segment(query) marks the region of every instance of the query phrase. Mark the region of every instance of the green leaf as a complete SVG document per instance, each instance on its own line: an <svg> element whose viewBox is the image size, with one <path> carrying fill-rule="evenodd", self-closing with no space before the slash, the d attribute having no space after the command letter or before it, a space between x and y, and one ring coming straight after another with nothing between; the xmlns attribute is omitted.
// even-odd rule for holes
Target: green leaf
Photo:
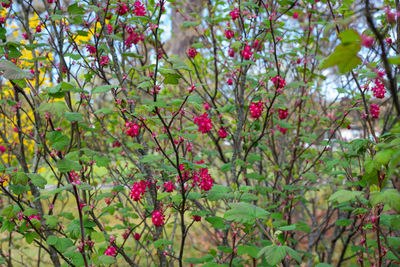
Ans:
<svg viewBox="0 0 400 267"><path fill-rule="evenodd" d="M50 141L52 144L52 148L53 148L58 151L62 151L64 149L69 145L70 139L60 131L51 131L48 136Z"/></svg>
<svg viewBox="0 0 400 267"><path fill-rule="evenodd" d="M1 60L0 63L0 69L3 73L3 77L10 80L33 79L32 78L34 77L32 73L25 71L21 69L10 61L8 60ZM10 56L12 57L10 58L16 58L14 57Z"/></svg>
<svg viewBox="0 0 400 267"><path fill-rule="evenodd" d="M78 7L78 3L73 3L75 4L70 5L67 10L70 15L84 15L85 13L85 9L79 6Z"/></svg>
<svg viewBox="0 0 400 267"><path fill-rule="evenodd" d="M268 264L273 266L276 265L282 261L286 256L286 252L285 247L281 246L272 245L265 247L260 250L257 256L258 256L259 259L263 255L267 263Z"/></svg>
<svg viewBox="0 0 400 267"><path fill-rule="evenodd" d="M94 112L94 114L98 114L100 113L105 115L113 113L113 110L109 108L104 108L100 109Z"/></svg>
<svg viewBox="0 0 400 267"><path fill-rule="evenodd" d="M10 219L14 217L16 213L14 210L14 207L11 205L9 205L4 208L3 209L1 213L3 217L4 216L8 219Z"/></svg>
<svg viewBox="0 0 400 267"><path fill-rule="evenodd" d="M30 178L32 183L36 186L42 189L44 189L46 184L47 184L47 180L39 174L35 173L31 173L27 174L29 178Z"/></svg>
<svg viewBox="0 0 400 267"><path fill-rule="evenodd" d="M58 160L56 165L58 169L60 172L65 173L71 171L80 171L82 167L81 166L79 163L71 160L66 159Z"/></svg>
<svg viewBox="0 0 400 267"><path fill-rule="evenodd" d="M252 204L248 203L241 202L239 203L234 203L230 204L231 209L225 212L224 217L226 220L244 223L254 224L256 219L258 219L266 217L269 213L263 209Z"/></svg>
<svg viewBox="0 0 400 267"><path fill-rule="evenodd" d="M355 199L357 197L362 195L364 193L360 191L359 191L339 190L331 195L328 200L331 201L335 201L339 203L339 204L342 203Z"/></svg>
<svg viewBox="0 0 400 267"><path fill-rule="evenodd" d="M94 156L94 158L92 158L96 161L96 165L100 167L106 167L110 164L111 160L111 158L104 157L98 156Z"/></svg>
<svg viewBox="0 0 400 267"><path fill-rule="evenodd" d="M28 176L23 172L17 172L12 174L13 182L15 184L25 185L24 186L28 183Z"/></svg>
<svg viewBox="0 0 400 267"><path fill-rule="evenodd" d="M221 169L222 172L226 172L230 170L231 170L232 163L230 162L231 163L227 163L222 166Z"/></svg>
<svg viewBox="0 0 400 267"><path fill-rule="evenodd" d="M184 62L181 58L175 55L171 55L169 59L170 59L170 60L173 64L173 68L176 69L182 69L186 70L191 71L191 70Z"/></svg>
<svg viewBox="0 0 400 267"><path fill-rule="evenodd" d="M350 30L345 32L342 35L343 40L342 43L337 46L332 54L321 63L320 68L326 68L331 67L337 65L340 72L345 73L350 71L362 63L361 59L357 55L357 54L361 48L360 42L354 35L354 33Z"/></svg>
<svg viewBox="0 0 400 267"><path fill-rule="evenodd" d="M46 215L42 216L46 219L45 223L51 228L55 227L57 226L59 222L57 218L55 216L51 215Z"/></svg>
<svg viewBox="0 0 400 267"><path fill-rule="evenodd" d="M244 255L246 254L253 258L257 258L257 256L260 250L261 249L256 246L251 245L241 245L237 247L237 254L240 255Z"/></svg>
<svg viewBox="0 0 400 267"><path fill-rule="evenodd" d="M212 217L207 217L206 220L207 221L211 224L213 228L218 229L226 229L227 226L225 224L223 218L216 216L210 216Z"/></svg>
<svg viewBox="0 0 400 267"><path fill-rule="evenodd" d="M146 81L142 82L139 84L138 85L139 88L148 88L154 86L152 85L154 84L149 81Z"/></svg>
<svg viewBox="0 0 400 267"><path fill-rule="evenodd" d="M349 30L342 31L339 35L340 38L343 44L361 43L361 38L359 34L353 29L347 29Z"/></svg>
<svg viewBox="0 0 400 267"><path fill-rule="evenodd" d="M25 234L25 238L28 244L31 244L35 238L39 238L39 237L38 233L34 232L29 232Z"/></svg>
<svg viewBox="0 0 400 267"><path fill-rule="evenodd" d="M319 263L314 267L332 267L334 266L326 263Z"/></svg>
<svg viewBox="0 0 400 267"><path fill-rule="evenodd" d="M58 238L57 243L56 241L55 247L61 252L65 252L69 247L73 246L73 243L71 239L67 238Z"/></svg>
<svg viewBox="0 0 400 267"><path fill-rule="evenodd" d="M44 116L45 114L45 112L47 112L57 117L61 117L65 112L67 109L67 108L64 102L60 101L56 101L58 102L50 102L42 103L39 108L38 110L40 113L40 114Z"/></svg>
<svg viewBox="0 0 400 267"><path fill-rule="evenodd" d="M286 231L291 231L295 230L297 225L296 224L292 224L292 225L283 226L279 227L279 230Z"/></svg>
<svg viewBox="0 0 400 267"><path fill-rule="evenodd" d="M379 151L374 157L374 159L378 164L382 165L386 165L389 161L392 155L395 151L391 149L384 149L386 150Z"/></svg>
<svg viewBox="0 0 400 267"><path fill-rule="evenodd" d="M396 56L397 57L389 57L388 60L389 63L395 65L400 65L400 57Z"/></svg>
<svg viewBox="0 0 400 267"><path fill-rule="evenodd" d="M217 248L224 253L229 254L227 253L232 253L233 251L234 250L230 247L224 246L218 246Z"/></svg>
<svg viewBox="0 0 400 267"><path fill-rule="evenodd" d="M96 94L108 92L113 88L116 88L120 86L114 85L103 85L101 86L95 87L92 91L93 94Z"/></svg>
<svg viewBox="0 0 400 267"><path fill-rule="evenodd" d="M285 249L288 255L294 259L295 259L296 262L300 264L302 262L301 257L298 252L293 249L289 247L285 246Z"/></svg>
<svg viewBox="0 0 400 267"><path fill-rule="evenodd" d="M196 22L192 21L184 21L182 24L183 29L184 28L195 27L198 25Z"/></svg>
<svg viewBox="0 0 400 267"><path fill-rule="evenodd" d="M29 190L30 189L26 187L28 186L21 185L17 184L19 185L10 185L9 188L14 194L19 195L24 193L25 192Z"/></svg>
<svg viewBox="0 0 400 267"><path fill-rule="evenodd" d="M6 34L7 30L5 28L1 27L0 28L0 38L1 40L6 39Z"/></svg>
<svg viewBox="0 0 400 267"><path fill-rule="evenodd" d="M99 261L104 264L112 264L116 262L114 261L116 261L114 257L106 255L103 255L99 257Z"/></svg>
<svg viewBox="0 0 400 267"><path fill-rule="evenodd" d="M157 248L161 248L165 245L170 245L173 243L169 240L165 239L160 239L154 242L153 243L154 247Z"/></svg>
<svg viewBox="0 0 400 267"><path fill-rule="evenodd" d="M354 220L346 219L340 219L336 221L335 224L339 226L349 226L353 221Z"/></svg>
<svg viewBox="0 0 400 267"><path fill-rule="evenodd" d="M215 184L211 190L209 192L208 190L207 198L208 200L215 201L220 199L224 199L231 198L233 197L232 189L226 186Z"/></svg>
<svg viewBox="0 0 400 267"><path fill-rule="evenodd" d="M57 242L58 241L58 237L54 235L50 235L47 239L46 242L48 245L52 245L54 246Z"/></svg>
<svg viewBox="0 0 400 267"><path fill-rule="evenodd" d="M202 198L202 194L201 194L197 192L190 192L188 195L188 199L193 200Z"/></svg>
<svg viewBox="0 0 400 267"><path fill-rule="evenodd" d="M400 193L395 189L388 189L383 192L384 197L384 202L396 211L399 212L400 212Z"/></svg>
<svg viewBox="0 0 400 267"><path fill-rule="evenodd" d="M64 115L67 120L71 122L79 122L83 121L83 115L81 113L75 112L66 112Z"/></svg>
<svg viewBox="0 0 400 267"><path fill-rule="evenodd" d="M213 260L214 257L213 256L208 254L209 255L206 255L201 258L187 258L186 257L185 262L190 263L196 264L208 262L212 260Z"/></svg>

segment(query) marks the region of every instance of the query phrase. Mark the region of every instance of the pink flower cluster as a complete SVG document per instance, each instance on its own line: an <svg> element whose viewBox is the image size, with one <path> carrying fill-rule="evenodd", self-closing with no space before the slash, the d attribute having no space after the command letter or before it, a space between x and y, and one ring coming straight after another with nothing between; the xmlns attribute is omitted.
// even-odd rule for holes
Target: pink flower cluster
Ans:
<svg viewBox="0 0 400 267"><path fill-rule="evenodd" d="M277 127L279 131L283 134L287 134L286 133L288 129L286 128L284 128L278 125Z"/></svg>
<svg viewBox="0 0 400 267"><path fill-rule="evenodd" d="M191 58L195 58L198 53L199 52L195 49L197 48L192 47L190 48L189 48L188 52L188 56Z"/></svg>
<svg viewBox="0 0 400 267"><path fill-rule="evenodd" d="M285 80L281 77L278 75L272 78L271 79L272 83L273 82L275 87L279 89L283 88L286 84Z"/></svg>
<svg viewBox="0 0 400 267"><path fill-rule="evenodd" d="M121 3L119 3L117 10L118 14L121 16L126 15L124 14L128 13L129 9L127 3L125 2Z"/></svg>
<svg viewBox="0 0 400 267"><path fill-rule="evenodd" d="M128 49L132 47L132 44L137 45L139 41L143 41L144 40L144 36L143 35L139 35L135 30L136 30L136 28L132 26L130 26L126 28L126 30L129 35L126 39L124 43L125 45Z"/></svg>
<svg viewBox="0 0 400 267"><path fill-rule="evenodd" d="M77 185L81 185L80 177L79 174L74 171L70 171L68 177L69 180L71 184L76 186Z"/></svg>
<svg viewBox="0 0 400 267"><path fill-rule="evenodd" d="M116 253L117 251L116 247L115 247L110 244L107 248L105 252L103 253L108 256L116 257Z"/></svg>
<svg viewBox="0 0 400 267"><path fill-rule="evenodd" d="M218 131L218 136L223 139L227 137L229 135L227 131L226 132L225 128L220 128Z"/></svg>
<svg viewBox="0 0 400 267"><path fill-rule="evenodd" d="M231 16L232 20L237 20L235 19L239 18L239 12L238 8L236 8L228 14Z"/></svg>
<svg viewBox="0 0 400 267"><path fill-rule="evenodd" d="M125 132L128 136L133 137L137 137L139 135L139 131L141 126L137 124L134 122L126 122L125 125Z"/></svg>
<svg viewBox="0 0 400 267"><path fill-rule="evenodd" d="M374 42L374 38L369 36L363 35L361 35L362 43L361 41L362 46L369 48L371 48Z"/></svg>
<svg viewBox="0 0 400 267"><path fill-rule="evenodd" d="M207 168L201 168L200 171L200 176L201 180L198 183L201 189L201 190L208 191L212 188L214 184L214 180L213 179L209 173Z"/></svg>
<svg viewBox="0 0 400 267"><path fill-rule="evenodd" d="M134 4L134 6L133 13L137 16L145 16L146 14L146 10L142 3L140 1L136 1Z"/></svg>
<svg viewBox="0 0 400 267"><path fill-rule="evenodd" d="M261 101L257 102L252 102L250 105L249 109L251 117L255 118L259 118L262 114L264 107L264 103Z"/></svg>
<svg viewBox="0 0 400 267"><path fill-rule="evenodd" d="M373 95L377 98L384 98L386 92L385 87L383 83L379 78L375 78L374 82L375 84L375 86L370 89L373 91Z"/></svg>
<svg viewBox="0 0 400 267"><path fill-rule="evenodd" d="M93 45L86 44L85 46L88 52L93 55L96 54L96 47L92 46Z"/></svg>
<svg viewBox="0 0 400 267"><path fill-rule="evenodd" d="M28 216L29 220L26 225L28 228L30 225L29 221L33 220L31 219L35 219L39 221L40 221L39 212L38 214L34 214L29 216L29 218Z"/></svg>
<svg viewBox="0 0 400 267"><path fill-rule="evenodd" d="M247 45L246 45L244 49L244 50L241 51L241 53L243 57L245 60L249 60L253 54L253 52L251 52L251 47Z"/></svg>
<svg viewBox="0 0 400 267"><path fill-rule="evenodd" d="M211 130L213 125L210 118L208 118L208 113L206 112L199 116L194 118L194 123L199 126L198 131L203 133L207 133Z"/></svg>
<svg viewBox="0 0 400 267"><path fill-rule="evenodd" d="M210 174L209 173L207 168L202 168L198 171L194 171L186 170L184 165L182 163L180 166L180 170L182 174L182 177L184 182L190 179L191 178L193 182L191 185L193 187L197 185L199 186L201 190L205 191L209 191L213 186L214 185L214 181ZM179 175L177 178L177 182L179 183L181 181ZM200 162L196 162L199 163L203 163L202 161Z"/></svg>
<svg viewBox="0 0 400 267"><path fill-rule="evenodd" d="M278 110L279 116L279 118L282 120L287 118L289 114L287 109L280 109Z"/></svg>
<svg viewBox="0 0 400 267"><path fill-rule="evenodd" d="M230 30L225 30L225 36L228 40L234 37L234 31Z"/></svg>
<svg viewBox="0 0 400 267"><path fill-rule="evenodd" d="M134 201L138 201L141 200L146 191L146 190L149 185L149 183L143 180L139 181L141 182L135 182L132 186L131 190L129 194L130 198Z"/></svg>
<svg viewBox="0 0 400 267"><path fill-rule="evenodd" d="M165 214L164 216L160 210L155 210L154 212L153 210L152 217L152 221L154 225L160 227L158 226L162 226L165 222Z"/></svg>
<svg viewBox="0 0 400 267"><path fill-rule="evenodd" d="M173 181L169 181L163 184L163 186L165 191L169 193L176 189L175 184L174 185Z"/></svg>
<svg viewBox="0 0 400 267"><path fill-rule="evenodd" d="M12 0L7 0L9 1L6 0L1 2L2 7L7 8L9 8L12 4Z"/></svg>
<svg viewBox="0 0 400 267"><path fill-rule="evenodd" d="M372 118L378 118L380 113L379 106L376 104L371 104L370 106L370 110L369 110L371 114Z"/></svg>

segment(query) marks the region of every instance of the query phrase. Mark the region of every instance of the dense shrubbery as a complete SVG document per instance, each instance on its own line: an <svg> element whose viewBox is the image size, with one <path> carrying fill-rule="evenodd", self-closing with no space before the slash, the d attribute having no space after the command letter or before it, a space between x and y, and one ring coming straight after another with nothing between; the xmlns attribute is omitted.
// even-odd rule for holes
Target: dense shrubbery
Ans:
<svg viewBox="0 0 400 267"><path fill-rule="evenodd" d="M397 82L400 42L397 35L400 28L399 12L393 2L292 0L206 1L56 1L2 0L0 23L1 50L0 137L1 236L0 261L4 266L102 266L116 263L120 266L350 266L394 266L400 262L400 184L399 180L400 146L400 108Z"/></svg>

